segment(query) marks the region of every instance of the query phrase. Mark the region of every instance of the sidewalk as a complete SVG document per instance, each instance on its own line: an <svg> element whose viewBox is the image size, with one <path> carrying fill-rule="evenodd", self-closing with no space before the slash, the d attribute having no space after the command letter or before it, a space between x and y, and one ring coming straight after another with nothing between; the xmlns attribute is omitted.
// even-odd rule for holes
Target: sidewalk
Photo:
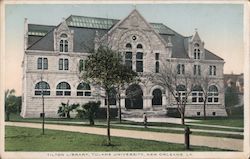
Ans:
<svg viewBox="0 0 250 159"><path fill-rule="evenodd" d="M165 133L140 131L131 130L111 129L111 136L123 137L141 139L158 141L165 142L174 143L178 143L183 144L184 140L184 135L182 134ZM191 145L211 147L230 150L243 151L243 140L239 139L235 139L216 137L201 136L191 135L190 141ZM106 135L106 128L85 127L79 126L58 125L50 124L46 124L45 127L46 129L59 130L67 131L84 133L102 135ZM6 122L5 125L13 126L26 127L37 128L41 128L41 124L33 123L11 122Z"/></svg>
<svg viewBox="0 0 250 159"><path fill-rule="evenodd" d="M215 130L192 128L191 131L194 132L203 132L208 133L225 134L240 135L244 135L244 132L230 131L222 130ZM212 125L208 125L192 123L187 123L187 125L191 125L207 127L224 128L241 130L243 131L243 128L232 127L224 126ZM79 122L61 121L47 121L44 123L51 124L76 124L80 126L82 124L87 124L90 122ZM148 126L148 128L154 129L171 130L184 131L184 129L182 128L168 127L152 126ZM112 125L116 126L136 128L144 128L144 126L142 125L121 124L118 123L112 123ZM135 118L138 119L133 122L141 122L142 124L143 119L141 118ZM96 121L96 125L100 125L105 126L106 124L101 123L97 122ZM154 118L149 118L149 121L152 122L152 119ZM158 120L162 118L160 118L155 118L155 120ZM38 122L36 123L40 123L42 122Z"/></svg>
<svg viewBox="0 0 250 159"><path fill-rule="evenodd" d="M185 123L188 125L199 126L209 127L220 128L225 128L232 129L243 130L243 128L238 127L226 126L218 125L214 125L204 124L196 123L194 122L199 122L199 120L191 119L185 119ZM166 123L181 124L181 119L179 118L173 118L167 117L169 118L148 118L148 122L153 122ZM143 118L123 118L123 120L131 121L136 122L143 122ZM193 123L190 123L191 122Z"/></svg>

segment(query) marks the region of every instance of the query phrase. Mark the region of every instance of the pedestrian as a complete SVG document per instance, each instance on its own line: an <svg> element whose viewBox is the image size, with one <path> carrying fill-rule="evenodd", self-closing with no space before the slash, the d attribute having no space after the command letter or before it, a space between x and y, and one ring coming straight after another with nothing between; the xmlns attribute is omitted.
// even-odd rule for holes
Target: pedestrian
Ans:
<svg viewBox="0 0 250 159"><path fill-rule="evenodd" d="M145 112L144 111L143 118L143 123L145 128L147 128L147 116Z"/></svg>

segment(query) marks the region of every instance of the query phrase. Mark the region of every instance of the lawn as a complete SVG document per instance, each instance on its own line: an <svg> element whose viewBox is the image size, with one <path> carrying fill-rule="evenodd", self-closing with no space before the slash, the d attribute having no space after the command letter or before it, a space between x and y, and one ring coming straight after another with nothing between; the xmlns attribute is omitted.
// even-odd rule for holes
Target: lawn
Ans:
<svg viewBox="0 0 250 159"><path fill-rule="evenodd" d="M185 132L183 131L185 126L179 124L165 123L148 123L149 127L148 129L144 129L143 127L133 127L121 126L124 125L132 125L142 126L142 123L138 122L124 121L123 120L121 125L117 119L112 119L111 124L111 128L122 129L132 130L147 131L160 132L173 133L177 133L182 134ZM88 124L78 123L80 122L84 122L88 123L88 120L77 119L73 118L71 119L51 118L47 118L45 119L45 123L49 124L76 125L89 126ZM194 122L197 123L201 124L204 122L205 124L209 124L213 125L212 123L213 121L215 126L216 125L225 123L225 125L227 120L230 123L234 123L234 125L236 125L235 123L242 123L243 125L243 119L235 118L237 119L219 118L209 118L206 120L201 120L201 122ZM225 134L216 133L202 132L194 132L191 134L196 135L206 136L225 137L230 138L243 139L243 135ZM11 121L24 122L41 123L41 119L39 118L22 118L18 115L14 114L11 117ZM242 132L242 130L223 128L206 127L189 125L190 129L194 129L211 130L218 130L227 131ZM105 128L106 123L106 119L97 119L95 120L96 124L95 127L100 127ZM183 130L170 130L162 129L150 128L150 126L167 127L173 128L174 127L179 128L183 128ZM78 122L76 123L69 123L71 122ZM200 121L200 118L196 118L199 119ZM233 125L228 125L231 126Z"/></svg>
<svg viewBox="0 0 250 159"><path fill-rule="evenodd" d="M203 124L214 125L230 126L233 127L239 127L243 128L244 126L244 118L241 116L237 116L239 117L218 117L213 118L211 117L206 119L208 120L199 120L202 118L194 118L201 121L195 122L196 123Z"/></svg>
<svg viewBox="0 0 250 159"><path fill-rule="evenodd" d="M46 130L45 135L41 135L41 129L6 126L5 133L5 150L8 151L185 151L184 145L180 144L176 144L146 140L132 139L130 138L112 137L113 146L105 146L106 136L85 134L82 133L53 130ZM191 146L191 151L226 151L224 150L206 147L196 146Z"/></svg>

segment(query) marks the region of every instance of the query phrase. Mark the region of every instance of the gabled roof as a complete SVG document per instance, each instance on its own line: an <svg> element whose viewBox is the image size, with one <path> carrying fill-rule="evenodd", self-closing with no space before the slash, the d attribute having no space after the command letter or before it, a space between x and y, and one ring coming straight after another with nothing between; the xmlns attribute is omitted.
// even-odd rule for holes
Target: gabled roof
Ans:
<svg viewBox="0 0 250 159"><path fill-rule="evenodd" d="M117 24L121 20L113 19L101 18L81 16L70 15L66 20L66 22L69 27L69 29L74 31L74 37L73 39L74 45L73 52L89 52L94 49L94 41L97 30L100 37L106 34L109 30ZM35 50L54 51L54 42L53 31L57 26L49 26L43 25L29 24L28 27L28 50ZM169 34L172 37L171 40L173 46L172 51L172 58L182 58L186 59L189 58L187 50L188 44L188 39L193 37L185 37L176 32L168 27L161 23L149 23L156 32L160 35L162 39L168 42L168 38ZM208 60L223 60L223 59L209 51L205 49L205 59Z"/></svg>

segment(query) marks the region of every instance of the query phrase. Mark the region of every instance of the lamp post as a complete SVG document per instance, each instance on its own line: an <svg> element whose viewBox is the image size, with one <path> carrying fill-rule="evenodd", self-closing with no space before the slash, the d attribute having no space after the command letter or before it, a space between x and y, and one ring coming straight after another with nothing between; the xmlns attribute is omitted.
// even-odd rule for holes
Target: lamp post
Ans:
<svg viewBox="0 0 250 159"><path fill-rule="evenodd" d="M47 86L43 85L43 82L42 84L41 88L42 86L41 96L42 94L42 135L44 135L44 130L45 118L45 114L44 110L45 112L44 105L44 87L45 87ZM41 75L41 81L42 83L43 81L43 74L41 74Z"/></svg>

